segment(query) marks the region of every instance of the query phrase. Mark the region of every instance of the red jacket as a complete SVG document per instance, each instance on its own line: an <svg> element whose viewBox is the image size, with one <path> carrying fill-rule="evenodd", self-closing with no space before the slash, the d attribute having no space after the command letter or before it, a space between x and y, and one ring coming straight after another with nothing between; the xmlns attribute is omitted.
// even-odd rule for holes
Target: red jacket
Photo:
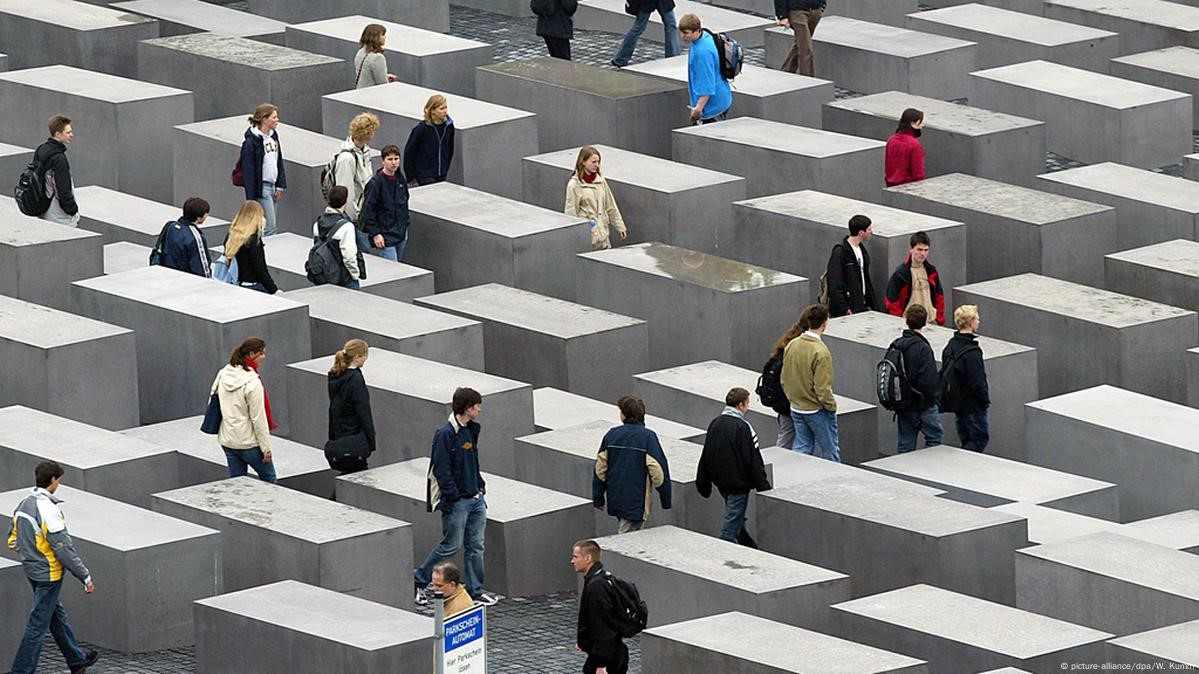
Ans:
<svg viewBox="0 0 1199 674"><path fill-rule="evenodd" d="M885 182L888 187L925 179L924 158L924 151L921 144L912 131L904 130L896 133L887 140L885 151Z"/></svg>
<svg viewBox="0 0 1199 674"><path fill-rule="evenodd" d="M884 301L887 313L896 316L903 316L911 297L912 276L910 268L911 258L910 253L905 259L895 270L889 280L886 290ZM936 311L936 317L930 317L939 325L945 325L944 294L938 271L932 263L927 260L923 263L930 287L930 292Z"/></svg>

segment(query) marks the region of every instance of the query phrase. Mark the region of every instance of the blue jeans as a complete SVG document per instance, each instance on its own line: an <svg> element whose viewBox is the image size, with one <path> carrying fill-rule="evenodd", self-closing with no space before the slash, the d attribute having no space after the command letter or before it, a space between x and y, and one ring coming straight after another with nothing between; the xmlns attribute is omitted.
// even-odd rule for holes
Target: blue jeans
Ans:
<svg viewBox="0 0 1199 674"><path fill-rule="evenodd" d="M277 231L275 195L276 188L274 183L267 182L263 182L261 196L257 201L263 207L265 220L264 235L269 236L274 235Z"/></svg>
<svg viewBox="0 0 1199 674"><path fill-rule="evenodd" d="M746 511L748 506L749 492L742 494L733 494L725 495L725 511L722 526L719 537L724 540L736 543L753 548L758 548L756 542L749 533L746 527Z"/></svg>
<svg viewBox="0 0 1199 674"><path fill-rule="evenodd" d="M369 252L386 259L398 262L402 261L408 240L407 234L399 243L394 246L379 248L374 247L370 237L364 233L360 233L359 244L359 248L365 252ZM367 247L363 250L363 243L364 239Z"/></svg>
<svg viewBox="0 0 1199 674"><path fill-rule="evenodd" d="M814 413L802 414L792 410L791 415L794 426L795 437L792 450L806 454L814 455L814 449L818 444L822 451L821 457L828 460L840 462L838 431L836 414L828 410L822 409Z"/></svg>
<svg viewBox="0 0 1199 674"><path fill-rule="evenodd" d="M943 431L941 423L939 408L936 404L923 411L897 412L898 428L898 442L897 451L902 454L915 449L917 442L917 433L921 431L924 435L926 448L942 444Z"/></svg>
<svg viewBox="0 0 1199 674"><path fill-rule="evenodd" d="M345 287L354 290L359 290L361 287L360 283L358 279L351 279Z"/></svg>
<svg viewBox="0 0 1199 674"><path fill-rule="evenodd" d="M233 478L247 475L247 468L252 467L261 481L276 483L277 479L274 464L265 462L263 452L258 447L242 450L236 450L223 447L229 470L229 477Z"/></svg>
<svg viewBox="0 0 1199 674"><path fill-rule="evenodd" d="M485 498L481 495L477 498L462 499L452 504L449 511L442 511L443 539L430 553L422 565L414 571L415 582L423 587L431 582L433 568L439 563L453 558L460 549L464 550L464 573L466 591L474 598L478 598L484 590L484 541L487 513Z"/></svg>
<svg viewBox="0 0 1199 674"><path fill-rule="evenodd" d="M30 580L34 595L34 603L29 615L25 631L12 665L12 674L32 674L36 671L46 630L48 629L63 655L68 666L79 666L86 660L87 655L79 645L68 622L66 612L60 601L60 593L64 581L42 582Z"/></svg>
<svg viewBox="0 0 1199 674"><path fill-rule="evenodd" d="M980 452L984 452L989 440L989 423L987 410L981 410L973 412L955 415L955 424L959 439L962 448Z"/></svg>
<svg viewBox="0 0 1199 674"><path fill-rule="evenodd" d="M629 30L625 35L616 55L613 59L614 63L621 67L627 66L633 56L635 48L648 24L652 11L645 11L638 14ZM669 10L664 11L660 5L657 11L663 22L665 42L665 56L669 58L681 54L680 39L677 27L677 22L673 11Z"/></svg>

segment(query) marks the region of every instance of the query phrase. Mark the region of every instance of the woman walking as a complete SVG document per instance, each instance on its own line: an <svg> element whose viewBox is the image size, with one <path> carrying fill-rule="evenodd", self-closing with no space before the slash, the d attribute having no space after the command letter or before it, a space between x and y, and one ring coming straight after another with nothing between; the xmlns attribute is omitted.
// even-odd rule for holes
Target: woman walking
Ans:
<svg viewBox="0 0 1199 674"><path fill-rule="evenodd" d="M368 389L360 368L367 360L370 346L362 339L350 339L335 355L333 365L328 374L329 411L328 416L328 442L326 446L326 456L332 468L344 474L367 469L367 458L375 449L375 433Z"/></svg>
<svg viewBox="0 0 1199 674"><path fill-rule="evenodd" d="M257 202L247 201L242 206L230 227L224 246L224 255L228 260L236 259L238 267L238 280L239 286L271 294L277 293L278 289L270 274L265 258L264 232L265 222L262 206Z"/></svg>
<svg viewBox="0 0 1199 674"><path fill-rule="evenodd" d="M626 239L628 232L610 188L600 172L601 155L594 147L584 146L580 151L577 158L575 168L566 188L565 213L570 216L590 220L592 250L611 249L609 230L614 227L621 240Z"/></svg>
<svg viewBox="0 0 1199 674"><path fill-rule="evenodd" d="M919 140L924 122L924 113L914 108L908 108L902 113L896 133L887 140L885 150L885 182L888 187L925 179L924 158L924 150Z"/></svg>
<svg viewBox="0 0 1199 674"><path fill-rule="evenodd" d="M273 104L263 103L258 106L252 116L248 118L250 125L246 131L241 149L241 162L246 200L256 201L261 205L266 218L265 235L269 236L277 233L276 204L281 199L286 188L286 179L282 152L276 129L279 123L278 109Z"/></svg>
<svg viewBox="0 0 1199 674"><path fill-rule="evenodd" d="M403 154L403 173L409 181L416 181L418 185L426 185L445 181L453 158L455 129L452 121L448 114L448 101L443 95L435 94L428 99L424 107L424 119L413 128L406 143Z"/></svg>
<svg viewBox="0 0 1199 674"><path fill-rule="evenodd" d="M252 468L262 481L274 483L276 479L269 434L276 426L272 419L269 399L257 369L265 358L266 344L260 337L249 337L232 351L228 364L218 372L211 389L218 397L222 417L217 436L226 457L230 478L247 475L247 467Z"/></svg>
<svg viewBox="0 0 1199 674"><path fill-rule="evenodd" d="M791 407L785 393L781 388L781 378L778 389L775 393L778 401L772 408L777 415L778 429L776 446L790 449L794 443L795 427L791 417ZM781 373L785 348L791 341L806 331L806 324L797 321L775 342L768 366L773 372Z"/></svg>
<svg viewBox="0 0 1199 674"><path fill-rule="evenodd" d="M353 63L355 70L354 88L359 89L396 81L395 76L387 72L387 64L384 52L384 46L386 42L386 27L373 22L365 27L360 38L360 48L356 54Z"/></svg>

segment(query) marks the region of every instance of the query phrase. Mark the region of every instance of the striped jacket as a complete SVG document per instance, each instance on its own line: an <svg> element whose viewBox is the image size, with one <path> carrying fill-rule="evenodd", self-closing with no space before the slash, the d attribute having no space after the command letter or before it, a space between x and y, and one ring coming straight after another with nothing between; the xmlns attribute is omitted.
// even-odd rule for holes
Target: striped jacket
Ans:
<svg viewBox="0 0 1199 674"><path fill-rule="evenodd" d="M72 539L67 531L64 516L58 504L62 501L43 488L36 487L14 510L6 545L21 556L25 573L30 580L40 582L56 582L62 580L64 567L84 583L90 580L90 573L75 550Z"/></svg>

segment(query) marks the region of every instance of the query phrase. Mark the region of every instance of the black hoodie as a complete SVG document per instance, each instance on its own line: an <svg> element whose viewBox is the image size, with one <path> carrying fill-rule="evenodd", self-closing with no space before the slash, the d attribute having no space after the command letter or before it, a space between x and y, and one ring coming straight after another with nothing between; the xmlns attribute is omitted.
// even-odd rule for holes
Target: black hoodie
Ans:
<svg viewBox="0 0 1199 674"><path fill-rule="evenodd" d="M60 208L69 215L77 215L79 210L73 194L73 190L70 166L65 154L67 149L64 143L50 138L36 149L34 157L38 163L43 177L48 170L54 173L55 192Z"/></svg>
<svg viewBox="0 0 1199 674"><path fill-rule="evenodd" d="M328 439L333 440L360 433L365 435L371 454L375 449L375 431L370 404L369 393L363 374L359 368L348 368L340 375L328 374L328 390L330 399L328 429Z"/></svg>

